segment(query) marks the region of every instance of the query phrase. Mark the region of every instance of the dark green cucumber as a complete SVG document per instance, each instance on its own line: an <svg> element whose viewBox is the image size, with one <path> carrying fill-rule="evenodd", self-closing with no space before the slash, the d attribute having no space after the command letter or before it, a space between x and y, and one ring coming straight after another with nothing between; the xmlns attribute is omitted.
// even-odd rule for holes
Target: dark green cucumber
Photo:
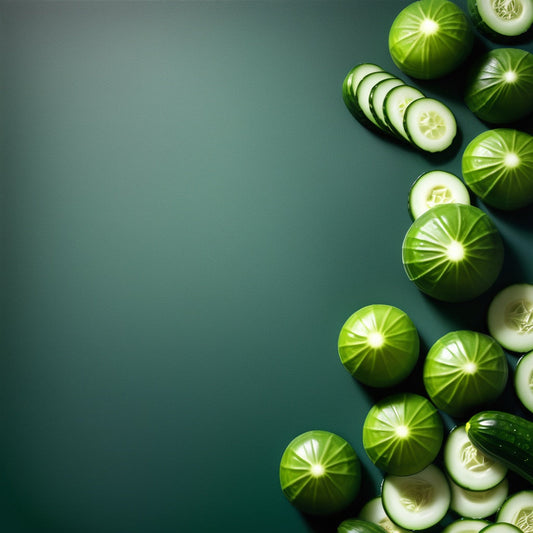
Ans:
<svg viewBox="0 0 533 533"><path fill-rule="evenodd" d="M482 451L486 455L499 461L533 484L533 423L519 416L499 411L484 411L478 413L470 418L466 425L467 436L475 447Z"/></svg>

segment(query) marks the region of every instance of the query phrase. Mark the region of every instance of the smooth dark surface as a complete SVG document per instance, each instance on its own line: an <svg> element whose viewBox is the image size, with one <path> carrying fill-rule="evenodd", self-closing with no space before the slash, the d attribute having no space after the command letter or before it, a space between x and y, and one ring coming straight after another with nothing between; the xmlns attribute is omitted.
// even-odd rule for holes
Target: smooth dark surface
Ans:
<svg viewBox="0 0 533 533"><path fill-rule="evenodd" d="M405 0L196 2L0 2L1 231L0 430L0 529L14 533L111 533L333 531L338 520L309 520L291 508L279 489L278 466L284 447L298 434L314 428L335 431L353 444L365 467L364 488L354 510L378 488L380 475L365 458L361 442L361 423L377 395L360 387L342 367L337 352L337 336L344 321L358 308L371 303L394 304L408 313L420 331L423 353L440 336L453 329L485 329L485 306L496 289L515 281L533 281L532 209L506 214L491 212L506 243L506 264L494 290L468 305L441 304L422 296L408 280L401 265L401 242L410 222L406 199L411 182L423 172L436 167L460 174L460 155L469 140L486 128L461 102L462 71L448 79L415 85L448 103L457 116L461 133L452 152L432 157L372 134L354 120L342 102L341 85L347 71L358 62L376 62L400 77L387 52L388 28ZM476 52L494 44L478 39ZM414 390L421 385L415 378L403 386ZM531 40L520 45L533 52Z"/></svg>

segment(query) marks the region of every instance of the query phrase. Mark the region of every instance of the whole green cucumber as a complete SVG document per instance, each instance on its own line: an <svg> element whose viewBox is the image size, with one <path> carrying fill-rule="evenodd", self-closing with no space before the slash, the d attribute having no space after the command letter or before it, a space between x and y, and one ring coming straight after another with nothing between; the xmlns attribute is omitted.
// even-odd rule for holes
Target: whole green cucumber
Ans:
<svg viewBox="0 0 533 533"><path fill-rule="evenodd" d="M467 435L473 445L486 455L500 462L533 484L533 423L517 415L499 411L483 411L472 416L466 425Z"/></svg>

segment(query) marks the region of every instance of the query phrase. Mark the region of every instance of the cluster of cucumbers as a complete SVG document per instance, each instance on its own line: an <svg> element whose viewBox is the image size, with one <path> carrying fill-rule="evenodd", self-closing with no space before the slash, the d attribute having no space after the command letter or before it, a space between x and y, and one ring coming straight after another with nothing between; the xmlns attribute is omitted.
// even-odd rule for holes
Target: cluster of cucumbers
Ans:
<svg viewBox="0 0 533 533"><path fill-rule="evenodd" d="M363 449L370 460L383 473L380 495L366 501L355 517L341 520L336 533L403 533L426 530L442 523L445 533L530 533L533 522L533 487L512 494L507 472L511 471L527 483L533 483L533 421L493 406L505 391L510 376L514 381L514 390L524 409L533 415L533 283L516 283L501 290L490 303L487 316L488 334L465 330L450 332L435 342L425 357L422 377L425 393L402 392L385 396L369 410L362 427ZM435 300L457 302L472 300L494 285L503 263L503 242L488 212L470 204L471 191L488 206L503 210L519 209L533 203L533 136L507 125L533 113L533 54L517 48L494 48L472 65L465 95L465 104L479 120L502 127L489 129L470 141L461 158L463 178L436 169L420 175L409 191L409 213L413 222L402 243L402 261L407 275L417 288ZM474 28L490 39L507 43L529 31L533 23L533 0L468 0L468 14L450 0L416 0L403 9L393 21L389 35L389 50L394 64L406 75L416 79L434 79L447 75L465 61L472 49ZM443 152L456 140L457 122L449 106L372 62L362 62L351 69L342 82L342 99L350 112L363 126L425 152ZM279 473L282 492L297 509L313 515L330 515L347 510L361 492L361 463L353 447L343 437L325 430L312 430L293 438L282 455ZM353 313L341 328L337 347L342 365L362 385L383 390L398 385L412 374L419 359L420 343L417 329L405 312L391 305L371 304ZM505 349L517 355L517 363L511 373ZM453 429L446 431L441 414L453 420Z"/></svg>

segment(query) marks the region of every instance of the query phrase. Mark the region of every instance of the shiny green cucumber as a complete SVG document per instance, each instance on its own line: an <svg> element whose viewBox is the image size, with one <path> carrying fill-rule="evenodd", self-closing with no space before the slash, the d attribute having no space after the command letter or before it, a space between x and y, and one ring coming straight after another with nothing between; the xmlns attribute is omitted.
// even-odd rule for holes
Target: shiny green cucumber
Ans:
<svg viewBox="0 0 533 533"><path fill-rule="evenodd" d="M486 455L502 463L533 484L533 423L517 415L499 411L483 411L472 416L466 425L467 435L473 445Z"/></svg>

